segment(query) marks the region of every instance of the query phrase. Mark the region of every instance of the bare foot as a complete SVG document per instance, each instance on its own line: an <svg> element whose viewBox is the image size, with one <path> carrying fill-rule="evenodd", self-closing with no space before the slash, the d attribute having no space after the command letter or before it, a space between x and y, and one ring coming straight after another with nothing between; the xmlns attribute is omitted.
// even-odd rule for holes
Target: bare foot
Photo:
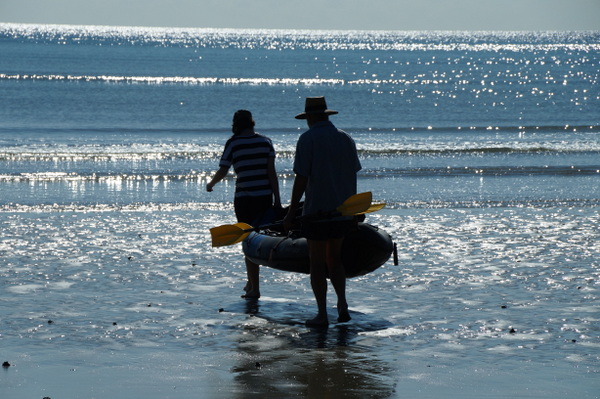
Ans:
<svg viewBox="0 0 600 399"><path fill-rule="evenodd" d="M314 318L306 321L305 323L307 327L313 327L324 328L328 326L329 324L328 320L328 316L326 314L324 315L319 314Z"/></svg>
<svg viewBox="0 0 600 399"><path fill-rule="evenodd" d="M260 291L256 290L248 290L245 295L242 295L242 298L249 299L256 299L260 298Z"/></svg>
<svg viewBox="0 0 600 399"><path fill-rule="evenodd" d="M347 322L351 320L351 316L349 314L348 310L342 311L341 309L338 313L338 322L342 323Z"/></svg>
<svg viewBox="0 0 600 399"><path fill-rule="evenodd" d="M351 320L351 317L348 310L348 305L346 304L344 305L338 305L338 322L342 323L347 322Z"/></svg>

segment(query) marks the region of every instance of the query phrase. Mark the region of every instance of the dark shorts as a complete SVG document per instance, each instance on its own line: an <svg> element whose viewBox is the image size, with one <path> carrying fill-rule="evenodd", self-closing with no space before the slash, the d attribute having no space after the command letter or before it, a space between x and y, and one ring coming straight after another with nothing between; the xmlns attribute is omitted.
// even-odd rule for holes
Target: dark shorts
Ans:
<svg viewBox="0 0 600 399"><path fill-rule="evenodd" d="M272 208L272 195L264 196L254 197L248 196L236 198L234 200L234 207L237 221L252 225L257 224L265 213Z"/></svg>
<svg viewBox="0 0 600 399"><path fill-rule="evenodd" d="M329 220L321 221L304 221L302 224L302 236L308 239L320 241L331 239L336 239L341 238L348 234L351 231L357 228L357 221L353 219L351 220L333 221Z"/></svg>

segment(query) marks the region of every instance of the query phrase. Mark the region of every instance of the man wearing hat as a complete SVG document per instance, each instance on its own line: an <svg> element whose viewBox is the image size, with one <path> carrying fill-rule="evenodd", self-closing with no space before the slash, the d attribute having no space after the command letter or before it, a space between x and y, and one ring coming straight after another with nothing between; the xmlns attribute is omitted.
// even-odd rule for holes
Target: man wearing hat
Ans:
<svg viewBox="0 0 600 399"><path fill-rule="evenodd" d="M329 116L338 112L328 109L324 97L307 97L305 105L305 111L297 115L295 119L305 119L309 129L301 135L297 143L294 165L295 176L290 207L284 221L284 228L289 229L292 225L300 201L304 195L303 215L311 215L326 214L333 211L349 197L357 193L357 173L361 168L354 140L345 132L336 128L329 120ZM331 219L305 218L302 224L302 235L307 238L309 250L311 286L318 306L318 315L305 323L309 326L322 327L329 325L326 305L327 277L328 275L337 295L338 322L350 321L345 291L346 279L341 257L341 249L344 236L356 225L355 219L351 216Z"/></svg>

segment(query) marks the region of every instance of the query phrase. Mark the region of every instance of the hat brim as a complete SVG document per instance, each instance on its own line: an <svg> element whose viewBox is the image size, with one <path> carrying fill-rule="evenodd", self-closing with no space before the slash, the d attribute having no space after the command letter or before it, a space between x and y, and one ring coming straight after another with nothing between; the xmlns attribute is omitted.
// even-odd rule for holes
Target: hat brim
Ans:
<svg viewBox="0 0 600 399"><path fill-rule="evenodd" d="M326 109L322 111L315 111L307 113L308 112L303 112L295 116L295 119L307 119L307 115L310 114L320 114L331 115L338 114L338 111L330 110L331 109Z"/></svg>

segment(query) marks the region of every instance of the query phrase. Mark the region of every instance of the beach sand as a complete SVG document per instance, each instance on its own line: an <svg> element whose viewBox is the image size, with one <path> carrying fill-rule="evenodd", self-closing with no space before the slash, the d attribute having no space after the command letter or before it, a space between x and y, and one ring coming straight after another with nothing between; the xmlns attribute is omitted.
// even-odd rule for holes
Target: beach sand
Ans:
<svg viewBox="0 0 600 399"><path fill-rule="evenodd" d="M57 348L51 349L19 348L2 352L16 364L1 371L1 391L3 398L230 398L342 397L363 398L594 398L598 396L597 372L582 369L565 359L548 362L527 358L527 352L534 352L535 348L524 348L518 353L503 356L502 351L511 352L511 345L475 355L457 343L445 343L434 350L422 348L416 342L390 343L395 338L363 330L376 316L352 313L356 321L345 326L334 326L326 331L309 330L298 324L290 325L241 314L222 313L221 336L213 339L221 342L209 348L203 346L174 348L172 343L155 346L88 349ZM266 308L273 303L266 297ZM282 302L275 302L278 309Z"/></svg>
<svg viewBox="0 0 600 399"><path fill-rule="evenodd" d="M371 221L393 232L400 248L400 265L388 263L370 275L348 281L352 321L322 330L307 329L302 322L314 315L315 307L307 276L262 268L263 296L258 302L241 299L245 271L238 246L210 249L208 232L198 228L197 219L214 226L227 221L226 211L2 213L4 243L12 248L3 271L2 323L0 360L12 364L0 370L0 398L277 398L281 397L432 398L596 398L600 392L600 359L598 285L596 262L598 232L592 223L595 210L477 209L391 210L370 216ZM536 236L524 230L535 212L545 215L544 224L538 223ZM8 241L18 230L21 239Z"/></svg>

